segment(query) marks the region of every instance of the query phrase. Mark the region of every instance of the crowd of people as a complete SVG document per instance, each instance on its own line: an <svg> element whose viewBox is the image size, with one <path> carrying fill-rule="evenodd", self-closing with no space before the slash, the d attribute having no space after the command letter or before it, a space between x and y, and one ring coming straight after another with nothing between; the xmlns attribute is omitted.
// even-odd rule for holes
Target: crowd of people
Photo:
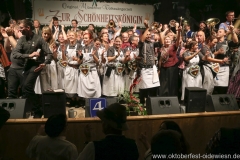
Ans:
<svg viewBox="0 0 240 160"><path fill-rule="evenodd" d="M95 33L94 24L89 24L87 29L83 31L78 28L78 21L74 19L71 22L71 29L65 30L64 25L60 25L57 17L53 17L49 25L41 28L40 22L37 20L31 21L27 19L17 21L13 20L9 20L9 27L5 28L1 27L1 45L0 82L1 98L28 98L33 104L33 110L37 118L42 115L41 106L38 99L41 94L45 91L51 91L57 89L64 89L67 97L67 105L72 106L79 107L82 98L98 98L102 96L112 97L121 95L125 91L129 92L134 80L138 79L138 83L133 92L139 92L140 103L145 104L145 99L149 96L178 96L180 100L184 100L185 87L198 87L206 89L208 95L215 94L233 94L239 101L240 95L240 68L239 58L240 54L239 43L239 30L233 26L234 16L234 11L228 11L226 14L226 22L221 23L217 29L204 21L199 22L199 29L195 31L191 31L191 24L186 23L180 26L176 21L173 25L150 23L146 19L144 22L145 30L141 32L134 23L132 29L122 32L122 26L121 22L116 23L112 20L102 29L100 33ZM3 94L7 88L7 95ZM5 85L5 80L7 80L7 87Z"/></svg>

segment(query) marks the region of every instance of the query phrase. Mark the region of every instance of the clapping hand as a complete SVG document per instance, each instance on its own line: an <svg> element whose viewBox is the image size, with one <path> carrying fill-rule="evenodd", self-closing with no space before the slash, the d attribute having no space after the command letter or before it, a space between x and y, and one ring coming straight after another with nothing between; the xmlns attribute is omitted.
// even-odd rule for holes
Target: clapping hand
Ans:
<svg viewBox="0 0 240 160"><path fill-rule="evenodd" d="M95 49L93 49L92 53L91 53L93 57L97 52L97 50Z"/></svg>

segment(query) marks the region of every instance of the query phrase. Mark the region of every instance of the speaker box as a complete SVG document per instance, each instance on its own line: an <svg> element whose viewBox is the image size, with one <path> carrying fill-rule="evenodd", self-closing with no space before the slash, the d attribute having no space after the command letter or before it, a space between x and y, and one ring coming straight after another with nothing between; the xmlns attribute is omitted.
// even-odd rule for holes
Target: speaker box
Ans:
<svg viewBox="0 0 240 160"><path fill-rule="evenodd" d="M85 105L85 117L91 117L90 112L90 99L92 98L86 98ZM114 103L117 103L118 102L118 98L117 97L113 97L109 98L111 97L106 97L106 106L108 106Z"/></svg>
<svg viewBox="0 0 240 160"><path fill-rule="evenodd" d="M148 97L146 103L147 114L150 115L167 114L176 114L180 113L180 107L179 102L177 97Z"/></svg>
<svg viewBox="0 0 240 160"><path fill-rule="evenodd" d="M239 110L237 102L235 97L233 96L235 95L229 94L220 94L216 95L208 95L207 97L206 106L206 110L207 112L222 111L230 111Z"/></svg>
<svg viewBox="0 0 240 160"><path fill-rule="evenodd" d="M26 99L0 99L0 106L4 108L5 110L9 111L10 115L10 119L21 119L26 117L26 112L31 111L31 107L26 107L27 105L26 106L27 102Z"/></svg>
<svg viewBox="0 0 240 160"><path fill-rule="evenodd" d="M206 98L207 90L202 88L194 87L186 87L185 90L185 94L184 101L186 108L186 113L192 113L201 112L205 112L205 108Z"/></svg>
<svg viewBox="0 0 240 160"><path fill-rule="evenodd" d="M61 114L66 114L66 97L65 92L55 92L47 91L42 93L42 103L44 118L48 118L52 115L57 114L63 113Z"/></svg>

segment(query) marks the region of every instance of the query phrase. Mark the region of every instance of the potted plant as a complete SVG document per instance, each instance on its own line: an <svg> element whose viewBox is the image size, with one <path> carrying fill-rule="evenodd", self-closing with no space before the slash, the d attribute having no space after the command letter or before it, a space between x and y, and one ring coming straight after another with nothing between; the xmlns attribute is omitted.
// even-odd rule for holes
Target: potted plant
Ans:
<svg viewBox="0 0 240 160"><path fill-rule="evenodd" d="M145 108L141 107L144 105L141 104L137 94L133 94L131 95L129 91L123 91L125 92L121 94L118 98L119 101L123 101L124 105L125 104L128 114L128 115L133 116L141 115L145 115L146 114L145 110L146 112Z"/></svg>

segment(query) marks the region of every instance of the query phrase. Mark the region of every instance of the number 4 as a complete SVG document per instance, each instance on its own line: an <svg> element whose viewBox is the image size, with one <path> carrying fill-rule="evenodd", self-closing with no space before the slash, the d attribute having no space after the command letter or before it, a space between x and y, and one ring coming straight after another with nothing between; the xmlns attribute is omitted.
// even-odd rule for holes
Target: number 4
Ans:
<svg viewBox="0 0 240 160"><path fill-rule="evenodd" d="M104 109L102 106L102 105L101 101L100 101L96 103L93 109L94 110L100 110Z"/></svg>

